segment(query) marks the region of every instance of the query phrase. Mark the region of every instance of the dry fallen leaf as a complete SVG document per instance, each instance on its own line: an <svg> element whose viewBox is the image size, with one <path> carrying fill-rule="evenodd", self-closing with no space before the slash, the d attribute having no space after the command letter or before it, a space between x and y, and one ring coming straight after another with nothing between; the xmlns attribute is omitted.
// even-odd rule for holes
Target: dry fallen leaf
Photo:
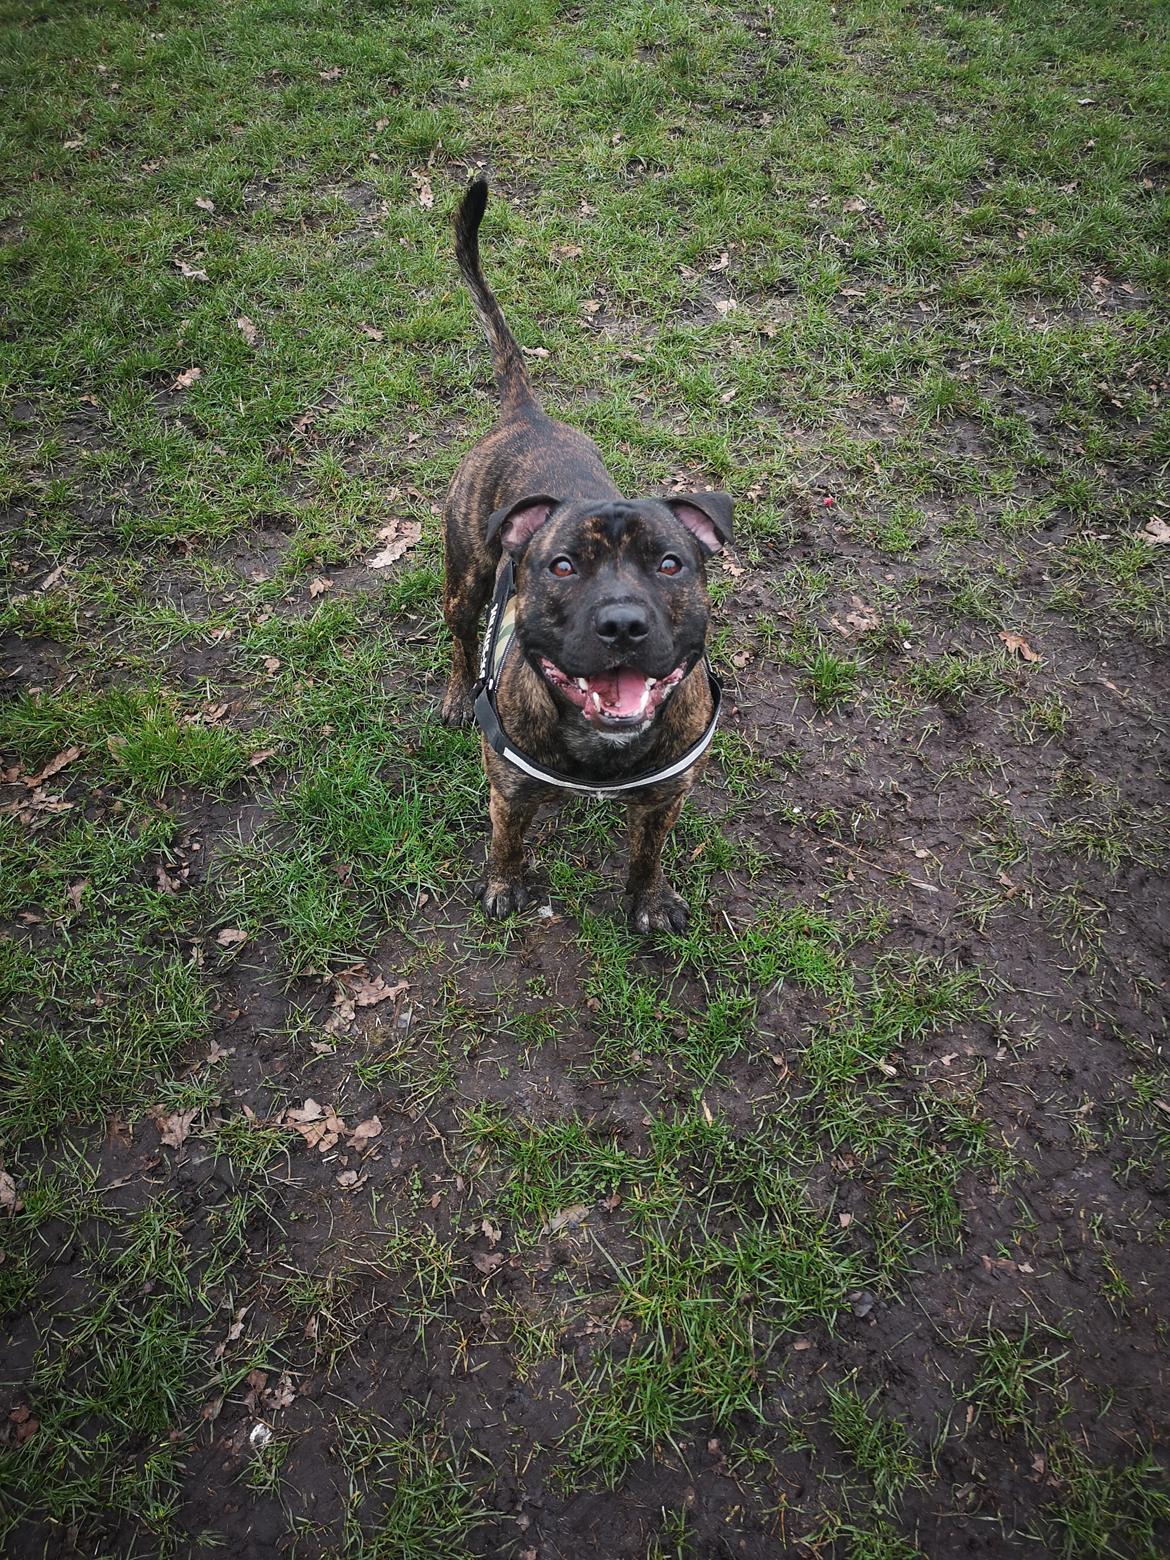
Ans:
<svg viewBox="0 0 1170 1560"><path fill-rule="evenodd" d="M23 1203L17 1192L15 1182L12 1176L5 1171L0 1170L0 1209L12 1216L21 1210Z"/></svg>
<svg viewBox="0 0 1170 1560"><path fill-rule="evenodd" d="M272 656L268 656L264 658L263 663L265 670L269 676L273 675L279 670L282 663L279 658Z"/></svg>
<svg viewBox="0 0 1170 1560"><path fill-rule="evenodd" d="M67 567L63 564L54 568L38 585L38 590L43 592L52 589L64 575Z"/></svg>
<svg viewBox="0 0 1170 1560"><path fill-rule="evenodd" d="M378 1117L374 1116L366 1121L358 1123L350 1132L351 1143L355 1144L369 1140L379 1135L382 1131L382 1125Z"/></svg>
<svg viewBox="0 0 1170 1560"><path fill-rule="evenodd" d="M189 1133L191 1125L197 1113L196 1108L188 1111L156 1116L155 1121L163 1145L177 1150L182 1147Z"/></svg>
<svg viewBox="0 0 1170 1560"><path fill-rule="evenodd" d="M1035 652L1024 637L1016 633L1008 631L1002 631L998 636L1010 653L1018 656L1028 662L1037 662L1041 660L1040 654Z"/></svg>
<svg viewBox="0 0 1170 1560"><path fill-rule="evenodd" d="M61 751L34 776L25 778L23 782L29 789L34 789L72 763L80 756L82 749L77 746L71 746Z"/></svg>
<svg viewBox="0 0 1170 1560"><path fill-rule="evenodd" d="M350 971L340 975L339 980L346 990L349 999L355 1007L373 1006L396 997L408 989L408 982L402 981L389 987L382 976L369 977L364 971Z"/></svg>
<svg viewBox="0 0 1170 1560"><path fill-rule="evenodd" d="M492 1223L490 1219L486 1218L482 1221L481 1229L483 1234L492 1246L498 1245L502 1233L500 1228Z"/></svg>
<svg viewBox="0 0 1170 1560"><path fill-rule="evenodd" d="M581 312L589 316L594 316L600 311L601 305L598 300L590 298L582 301L580 305Z"/></svg>
<svg viewBox="0 0 1170 1560"><path fill-rule="evenodd" d="M202 368L192 367L179 373L171 386L171 390L185 390L202 377Z"/></svg>
<svg viewBox="0 0 1170 1560"><path fill-rule="evenodd" d="M583 254L583 247L578 244L562 244L553 246L550 252L551 259L560 261L578 258Z"/></svg>
<svg viewBox="0 0 1170 1560"><path fill-rule="evenodd" d="M261 765L274 755L276 749L262 749L251 754L248 761L249 767L255 768Z"/></svg>
<svg viewBox="0 0 1170 1560"><path fill-rule="evenodd" d="M335 65L324 70L318 72L318 76L322 81L331 82L338 80L344 75L344 71L342 67Z"/></svg>
<svg viewBox="0 0 1170 1560"><path fill-rule="evenodd" d="M182 259L176 258L172 262L182 276L188 279L202 281L208 281L209 277L204 269L191 265Z"/></svg>
<svg viewBox="0 0 1170 1560"><path fill-rule="evenodd" d="M590 1211L588 1205L580 1204L565 1209L552 1216L541 1228L540 1233L544 1235L554 1235L567 1230L575 1229L583 1223Z"/></svg>
<svg viewBox="0 0 1170 1560"><path fill-rule="evenodd" d="M386 545L368 560L368 567L378 569L386 567L393 563L418 542L421 536L421 521L395 520L378 532L378 539Z"/></svg>
<svg viewBox="0 0 1170 1560"><path fill-rule="evenodd" d="M714 304L714 308L721 316L725 317L732 312L738 307L737 302L734 298L730 298L723 300L716 300Z"/></svg>
<svg viewBox="0 0 1170 1560"><path fill-rule="evenodd" d="M370 339L377 342L384 341L384 332L371 324L363 323L360 327L361 331Z"/></svg>
<svg viewBox="0 0 1170 1560"><path fill-rule="evenodd" d="M324 1114L324 1107L314 1099L309 1096L301 1107L290 1107L285 1111L283 1119L288 1124L299 1124L313 1122L321 1119Z"/></svg>
<svg viewBox="0 0 1170 1560"><path fill-rule="evenodd" d="M474 1265L480 1273L490 1277L506 1260L502 1253L473 1253L472 1260Z"/></svg>
<svg viewBox="0 0 1170 1560"><path fill-rule="evenodd" d="M428 174L424 171L414 171L410 175L416 186L418 203L425 209L433 209L434 197Z"/></svg>
<svg viewBox="0 0 1170 1560"><path fill-rule="evenodd" d="M217 943L222 947L228 948L242 945L248 938L247 932L237 928L224 928L217 936Z"/></svg>
<svg viewBox="0 0 1170 1560"><path fill-rule="evenodd" d="M249 347L255 347L259 340L259 333L254 323L249 317L241 315L236 319L235 324Z"/></svg>
<svg viewBox="0 0 1170 1560"><path fill-rule="evenodd" d="M215 204L210 198L202 197L196 197L194 203L196 207L208 213L214 213L215 209Z"/></svg>
<svg viewBox="0 0 1170 1560"><path fill-rule="evenodd" d="M1155 516L1150 519L1139 534L1141 539L1152 545L1163 545L1170 544L1170 523L1160 517Z"/></svg>
<svg viewBox="0 0 1170 1560"><path fill-rule="evenodd" d="M333 588L333 580L321 577L316 577L309 583L308 592L311 599L317 598Z"/></svg>

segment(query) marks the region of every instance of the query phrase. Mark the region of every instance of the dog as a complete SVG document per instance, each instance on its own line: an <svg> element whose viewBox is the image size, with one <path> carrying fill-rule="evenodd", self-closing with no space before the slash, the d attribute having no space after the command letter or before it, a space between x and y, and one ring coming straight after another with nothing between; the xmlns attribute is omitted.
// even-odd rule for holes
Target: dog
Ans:
<svg viewBox="0 0 1170 1560"><path fill-rule="evenodd" d="M483 758L490 786L491 837L486 875L477 895L488 918L505 918L526 904L524 835L539 805L574 791L625 799L628 805L629 867L626 889L630 922L638 932L685 930L689 910L661 871L662 847L707 759L718 711L719 689L704 655L709 613L704 562L732 538L732 499L722 491L627 500L619 493L592 439L544 414L529 381L523 358L481 270L477 237L487 204L487 182L471 182L455 217L455 257L488 340L501 414L495 427L465 455L452 481L444 508L444 615L452 637L451 672L440 715L447 726L466 725L475 713L483 732ZM495 597L477 677L478 624L495 587Z"/></svg>

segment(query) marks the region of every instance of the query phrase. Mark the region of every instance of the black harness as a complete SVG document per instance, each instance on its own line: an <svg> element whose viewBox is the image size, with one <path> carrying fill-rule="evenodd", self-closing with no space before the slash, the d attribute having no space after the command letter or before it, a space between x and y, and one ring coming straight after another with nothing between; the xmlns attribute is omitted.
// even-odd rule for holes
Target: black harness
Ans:
<svg viewBox="0 0 1170 1560"><path fill-rule="evenodd" d="M690 768L709 747L715 735L722 704L722 688L707 658L703 657L713 702L712 715L701 737L679 758L666 766L605 785L597 785L576 780L540 765L509 741L496 711L495 694L503 664L514 640L515 570L511 556L506 552L501 560L483 642L478 678L473 690L474 716L486 742L495 752L532 779L596 799L608 799L676 777Z"/></svg>

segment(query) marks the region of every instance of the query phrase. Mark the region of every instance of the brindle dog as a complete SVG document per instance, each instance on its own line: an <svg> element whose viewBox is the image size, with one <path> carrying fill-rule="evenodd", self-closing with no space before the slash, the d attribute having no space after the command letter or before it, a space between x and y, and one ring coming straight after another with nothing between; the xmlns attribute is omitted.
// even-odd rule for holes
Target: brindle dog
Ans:
<svg viewBox="0 0 1170 1560"><path fill-rule="evenodd" d="M508 739L539 765L598 788L669 766L700 739L712 716L712 695L703 656L709 611L703 561L731 538L731 499L718 492L623 500L590 438L544 414L529 383L522 355L480 270L477 235L487 203L487 181L472 182L455 217L456 256L489 342L501 410L500 421L464 458L451 484L444 515L445 616L453 638L451 676L441 710L444 723L461 726L471 719L479 624L504 548L514 557L516 576L516 638L497 677L496 710ZM662 846L706 760L705 754L679 776L627 792L630 864L626 888L632 925L640 931L685 929L688 911L661 873ZM537 807L566 793L528 776L484 743L483 755L490 786L491 846L480 901L489 917L505 917L525 904L523 839Z"/></svg>

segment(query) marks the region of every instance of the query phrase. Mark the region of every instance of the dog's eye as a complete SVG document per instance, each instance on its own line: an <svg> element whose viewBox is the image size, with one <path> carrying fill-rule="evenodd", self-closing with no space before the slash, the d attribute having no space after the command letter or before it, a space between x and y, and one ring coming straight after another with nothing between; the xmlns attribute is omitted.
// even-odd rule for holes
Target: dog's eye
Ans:
<svg viewBox="0 0 1170 1560"><path fill-rule="evenodd" d="M572 576L577 572L571 560L565 556L559 556L550 563L549 570L557 578L567 578Z"/></svg>
<svg viewBox="0 0 1170 1560"><path fill-rule="evenodd" d="M676 575L681 571L683 566L680 560L674 555L667 554L661 561L659 565L659 572L671 576Z"/></svg>

